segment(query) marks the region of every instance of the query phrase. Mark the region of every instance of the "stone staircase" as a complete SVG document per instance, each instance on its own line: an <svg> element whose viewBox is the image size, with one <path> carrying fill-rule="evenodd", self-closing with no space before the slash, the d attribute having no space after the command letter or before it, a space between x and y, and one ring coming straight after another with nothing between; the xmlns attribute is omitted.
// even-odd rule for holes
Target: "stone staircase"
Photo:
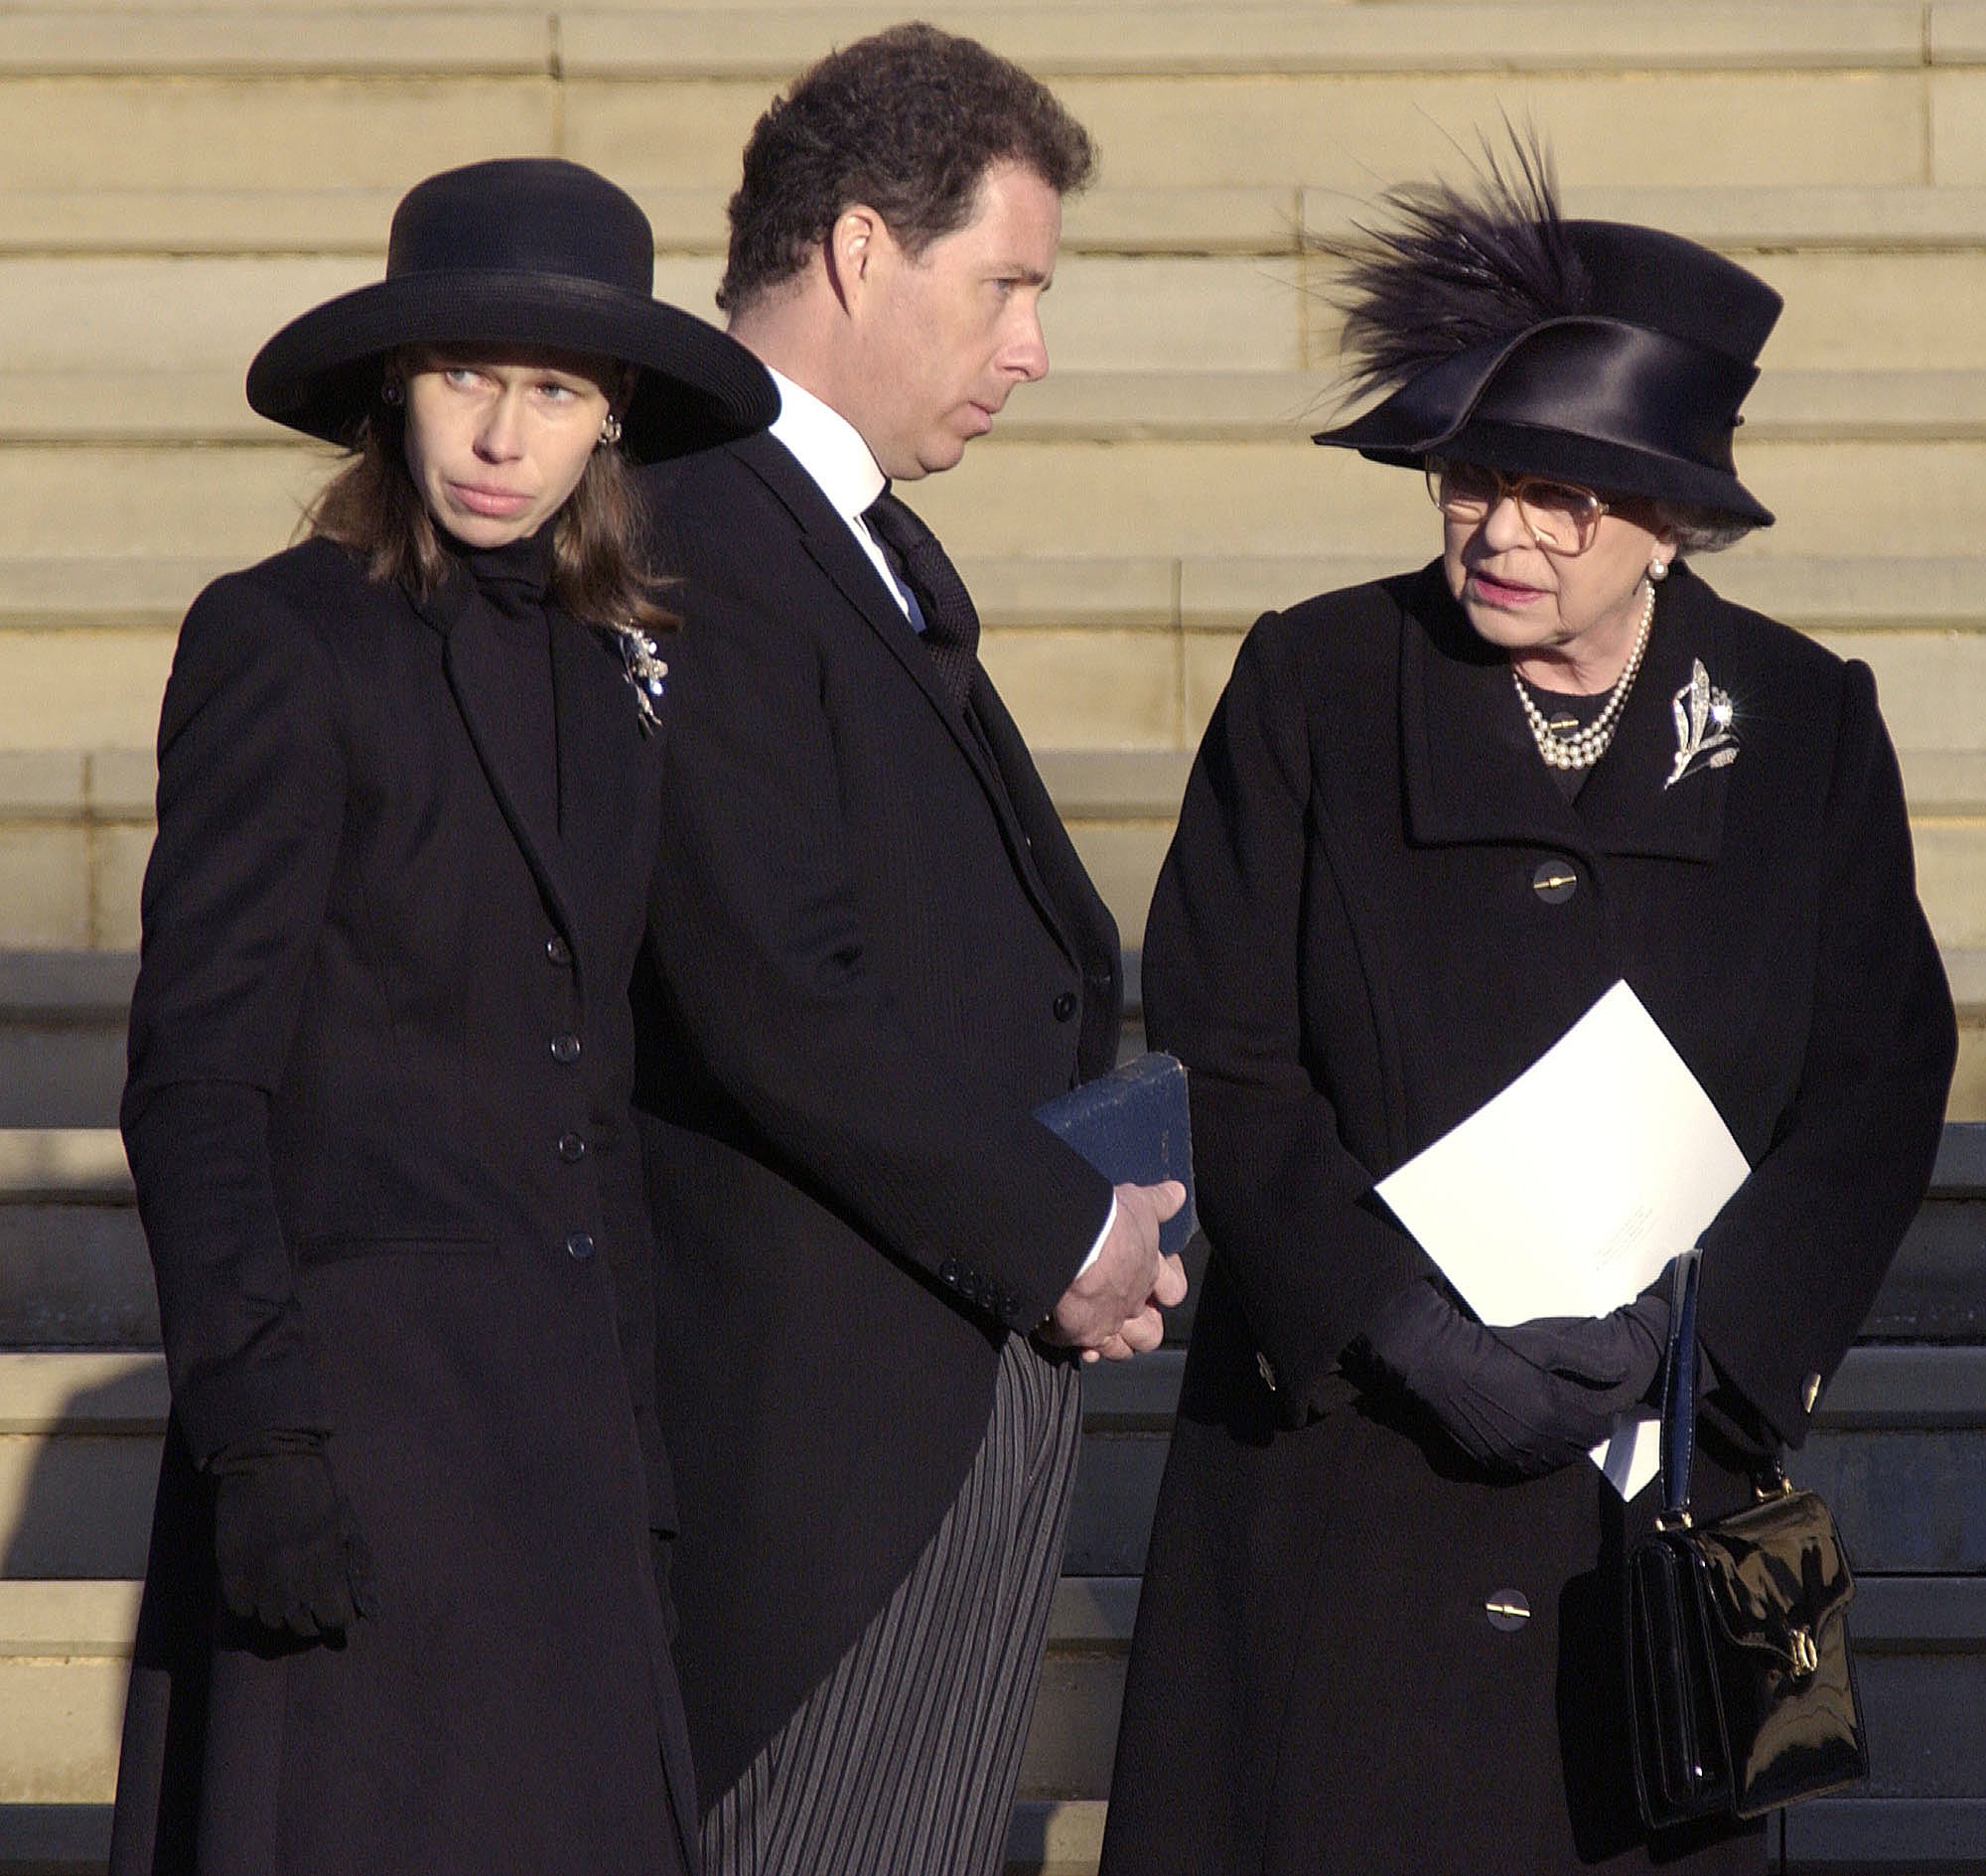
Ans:
<svg viewBox="0 0 1986 1876"><path fill-rule="evenodd" d="M1872 663L1905 765L1924 895L1958 993L1966 1038L1953 1116L1986 1117L1986 5L1977 0L1140 0L1111 5L983 0L920 7L759 0L704 7L539 0L0 0L0 1874L96 1868L163 1396L147 1273L113 1135L140 878L151 836L152 733L179 616L205 579L283 545L329 458L250 415L239 394L247 357L282 320L379 272L391 204L420 175L491 154L564 153L631 186L656 223L659 293L707 310L740 144L773 90L813 56L908 11L974 33L1048 76L1100 139L1102 186L1072 207L1047 323L1057 369L919 502L962 563L986 618L985 657L1038 751L1055 795L1134 947L1192 753L1247 625L1260 610L1425 559L1437 536L1417 483L1303 442L1330 405L1336 322L1303 236L1342 227L1385 182L1446 168L1504 112L1551 136L1574 212L1661 223L1733 253L1787 295L1741 443L1743 471L1781 523L1704 568L1718 587ZM1900 1842L1948 1868L1986 1867L1986 1784L1945 1764L1986 1684L1981 1248L1978 1152L1957 1148L1874 1334L1834 1388L1827 1448L1878 1545L1858 1628L1900 1781L1875 1809L1800 1814L1781 1850L1792 1869L1899 1869ZM1093 1869L1128 1631L1177 1359L1091 1375L1088 1460L1011 1849L1017 1870Z"/></svg>
<svg viewBox="0 0 1986 1876"><path fill-rule="evenodd" d="M103 1855L127 1661L167 1398L148 1271L118 1140L107 1128L0 1130L0 1876L95 1876ZM1979 1261L1986 1244L1986 1128L1950 1129L1935 1188L1856 1350L1835 1379L1796 1472L1834 1505L1862 1574L1853 1626L1878 1774L1868 1793L1798 1810L1783 1826L1787 1871L1986 1870L1986 1308ZM1107 1792L1126 1650L1182 1362L1177 1346L1140 1362L1085 1372L1085 1454L1010 1843L1010 1876L1093 1870Z"/></svg>
<svg viewBox="0 0 1986 1876"><path fill-rule="evenodd" d="M1103 184L1073 207L1049 320L1057 372L920 501L973 578L988 624L985 649L1134 945L1187 763L1247 624L1261 608L1425 558L1436 536L1415 482L1303 443L1330 401L1336 321L1302 238L1344 225L1381 182L1455 165L1477 126L1528 116L1552 136L1575 212L1652 220L1722 246L1787 294L1744 436L1744 470L1782 522L1706 569L1723 589L1871 661L1906 765L1926 895L1967 1021L1956 1115L1986 1114L1986 563L1972 526L1986 500L1986 7L1967 0L1639 5L1614 0L1310 0L1310 4L1053 6L983 0L929 10L1047 73L1100 136ZM0 101L14 132L0 203L0 948L128 950L149 828L149 743L178 617L205 578L281 545L328 458L248 414L238 389L245 359L290 314L377 273L391 202L421 173L480 154L556 150L596 163L634 187L657 225L659 291L707 308L739 142L773 88L807 58L892 16L890 7L453 4L125 0L93 11L0 4Z"/></svg>

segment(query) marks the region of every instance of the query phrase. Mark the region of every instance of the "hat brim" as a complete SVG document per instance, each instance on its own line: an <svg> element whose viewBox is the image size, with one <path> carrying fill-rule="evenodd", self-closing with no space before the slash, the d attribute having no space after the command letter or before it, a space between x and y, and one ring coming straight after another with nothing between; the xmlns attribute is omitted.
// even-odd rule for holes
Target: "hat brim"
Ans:
<svg viewBox="0 0 1986 1876"><path fill-rule="evenodd" d="M1505 423L1466 423L1439 441L1408 449L1378 445L1352 444L1368 461L1419 469L1430 456L1447 457L1518 475L1541 476L1578 485L1608 497L1685 504L1709 508L1763 527L1776 519L1735 477L1683 461L1562 431ZM1314 441L1335 441L1323 435Z"/></svg>
<svg viewBox="0 0 1986 1876"><path fill-rule="evenodd" d="M1770 525L1774 516L1742 486L1730 464L1729 438L1737 404L1757 373L1748 364L1622 322L1583 317L1547 321L1511 339L1470 349L1423 370L1360 416L1313 435L1318 445L1354 449L1372 461L1415 468L1431 456L1448 456L1514 473L1544 474L1614 496L1699 505L1757 525Z"/></svg>
<svg viewBox="0 0 1986 1876"><path fill-rule="evenodd" d="M623 418L623 449L638 462L684 454L764 429L779 412L778 391L763 365L742 346L706 322L671 305L581 277L520 271L411 273L356 289L298 317L267 342L249 366L246 400L261 416L342 446L352 444L362 417L378 403L381 357L403 346L425 344L513 344L603 357L638 368L638 385Z"/></svg>

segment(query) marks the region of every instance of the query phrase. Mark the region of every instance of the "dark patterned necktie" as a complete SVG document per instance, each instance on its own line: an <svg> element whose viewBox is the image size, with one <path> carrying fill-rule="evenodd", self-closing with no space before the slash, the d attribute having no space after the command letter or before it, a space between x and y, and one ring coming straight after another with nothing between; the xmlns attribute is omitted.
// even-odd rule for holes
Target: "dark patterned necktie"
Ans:
<svg viewBox="0 0 1986 1876"><path fill-rule="evenodd" d="M976 670L980 623L973 602L958 572L933 533L911 508L886 489L862 517L915 596L924 621L923 641L936 665L942 687L963 708Z"/></svg>

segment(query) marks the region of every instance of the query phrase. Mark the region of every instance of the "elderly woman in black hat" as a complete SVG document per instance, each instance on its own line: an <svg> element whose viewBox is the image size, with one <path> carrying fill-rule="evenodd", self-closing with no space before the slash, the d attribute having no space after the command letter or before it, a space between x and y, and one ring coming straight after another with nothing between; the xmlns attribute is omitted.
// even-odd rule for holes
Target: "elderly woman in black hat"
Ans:
<svg viewBox="0 0 1986 1876"><path fill-rule="evenodd" d="M1316 440L1426 475L1442 550L1423 570L1314 599L1253 627L1202 747L1148 924L1143 992L1151 1037L1190 1065L1200 1208L1212 1246L1144 1582L1104 1851L1105 1876L1624 1870L1763 1871L1761 1825L1650 1834L1636 1821L1624 1679L1623 1546L1652 1517L1652 1491L1627 1503L1584 1456L1654 1383L1668 1325L1659 1288L1612 1316L1484 1329L1373 1194L1375 1183L1483 1106L1624 978L1709 1094L1753 1170L1702 1235L1701 1335L1722 1441L1699 1458L1695 1496L1714 1515L1745 1501L1757 1457L1800 1437L1927 1184L1954 1051L1952 1008L1915 891L1905 800L1868 670L1715 595L1688 559L1773 518L1735 477L1730 437L1780 301L1745 269L1657 229L1559 218L1542 163L1527 156L1471 191L1396 191L1391 225L1348 244L1348 340L1383 402ZM1554 1230L1554 1193L1537 1192L1536 1230Z"/></svg>
<svg viewBox="0 0 1986 1876"><path fill-rule="evenodd" d="M157 842L146 881L123 1128L156 1276L173 1402L128 1702L110 1865L121 1876L649 1873L693 1867L696 1815L651 1548L672 1517L651 1403L650 1227L626 1108L633 1051L628 998L655 847L669 623L637 534L626 462L750 432L778 408L764 370L721 333L651 298L652 233L630 197L576 164L528 160L478 164L419 184L395 214L385 279L295 320L253 361L247 394L260 413L355 452L316 504L302 544L208 588L187 616L162 711Z"/></svg>

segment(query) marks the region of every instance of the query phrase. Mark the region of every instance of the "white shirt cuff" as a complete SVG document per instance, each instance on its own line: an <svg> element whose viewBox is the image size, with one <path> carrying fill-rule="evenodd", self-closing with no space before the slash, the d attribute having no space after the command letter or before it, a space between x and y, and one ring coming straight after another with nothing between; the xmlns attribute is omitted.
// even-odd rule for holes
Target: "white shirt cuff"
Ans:
<svg viewBox="0 0 1986 1876"><path fill-rule="evenodd" d="M1117 1202L1113 1193L1111 1204L1102 1227L1072 1280L1078 1280L1097 1260L1117 1219Z"/></svg>

